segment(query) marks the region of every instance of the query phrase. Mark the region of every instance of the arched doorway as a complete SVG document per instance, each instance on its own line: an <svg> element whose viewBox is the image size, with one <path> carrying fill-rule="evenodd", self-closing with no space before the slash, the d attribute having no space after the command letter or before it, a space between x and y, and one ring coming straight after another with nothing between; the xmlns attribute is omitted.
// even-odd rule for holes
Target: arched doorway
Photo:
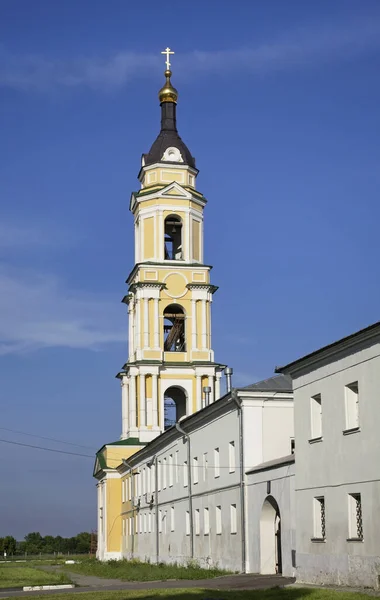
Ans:
<svg viewBox="0 0 380 600"><path fill-rule="evenodd" d="M281 528L280 513L278 505L276 501L272 496L268 496L263 503L260 522L260 574L273 574L282 572L281 532Z"/></svg>
<svg viewBox="0 0 380 600"><path fill-rule="evenodd" d="M164 428L165 430L173 426L181 417L186 415L187 397L186 393L181 387L173 386L167 389L164 394Z"/></svg>

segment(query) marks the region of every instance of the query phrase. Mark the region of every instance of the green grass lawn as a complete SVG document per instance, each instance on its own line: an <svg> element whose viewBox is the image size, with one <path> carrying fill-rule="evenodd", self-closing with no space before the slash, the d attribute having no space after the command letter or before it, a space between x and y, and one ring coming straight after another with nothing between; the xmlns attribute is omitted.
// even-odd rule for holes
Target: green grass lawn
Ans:
<svg viewBox="0 0 380 600"><path fill-rule="evenodd" d="M71 565L65 565L65 569L69 571L86 575L91 575L111 579L119 579L123 581L152 581L174 579L208 579L227 574L227 572L216 569L207 570L189 566L181 566L161 564L152 564L135 561L129 561L123 560L117 561L101 562L94 559L86 559L77 564Z"/></svg>
<svg viewBox="0 0 380 600"><path fill-rule="evenodd" d="M264 591L223 591L195 589L186 590L182 589L174 589L146 590L119 592L111 592L71 593L37 596L33 596L34 600L131 600L151 600L158 599L162 600L166 599L171 600L368 600L368 596L363 594L347 592L337 592L328 590L324 590L303 588L289 588L283 589L275 588ZM22 597L18 597L18 599L31 597L24 594Z"/></svg>
<svg viewBox="0 0 380 600"><path fill-rule="evenodd" d="M45 572L30 566L22 566L19 564L9 564L5 565L0 565L0 589L15 587L21 587L31 585L46 585L64 583L71 583L71 582L67 575L63 573L58 574L53 572Z"/></svg>

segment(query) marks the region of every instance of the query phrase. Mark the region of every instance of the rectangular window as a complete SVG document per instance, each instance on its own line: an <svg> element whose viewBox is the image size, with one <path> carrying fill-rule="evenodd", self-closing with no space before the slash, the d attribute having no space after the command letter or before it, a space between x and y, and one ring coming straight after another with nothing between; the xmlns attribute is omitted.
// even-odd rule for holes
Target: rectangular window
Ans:
<svg viewBox="0 0 380 600"><path fill-rule="evenodd" d="M163 460L162 470L163 478L163 489L166 489L167 485L167 461L166 456Z"/></svg>
<svg viewBox="0 0 380 600"><path fill-rule="evenodd" d="M206 481L207 479L208 461L208 456L207 452L203 454L203 480Z"/></svg>
<svg viewBox="0 0 380 600"><path fill-rule="evenodd" d="M199 535L200 533L200 511L199 509L195 509L195 516L194 514L195 520L195 524L194 522L195 530L195 535Z"/></svg>
<svg viewBox="0 0 380 600"><path fill-rule="evenodd" d="M175 479L176 483L178 483L179 477L179 451L177 450L175 454Z"/></svg>
<svg viewBox="0 0 380 600"><path fill-rule="evenodd" d="M174 532L175 530L175 509L173 505L171 508L170 515L171 513L171 531Z"/></svg>
<svg viewBox="0 0 380 600"><path fill-rule="evenodd" d="M152 514L150 511L148 514L148 532L151 533L152 525Z"/></svg>
<svg viewBox="0 0 380 600"><path fill-rule="evenodd" d="M311 397L311 435L312 439L317 439L322 437L322 414L321 393Z"/></svg>
<svg viewBox="0 0 380 600"><path fill-rule="evenodd" d="M324 497L314 497L314 539L320 540L324 540L326 535L325 507L325 501Z"/></svg>
<svg viewBox="0 0 380 600"><path fill-rule="evenodd" d="M142 494L144 495L146 492L146 470L147 469L143 468L142 473Z"/></svg>
<svg viewBox="0 0 380 600"><path fill-rule="evenodd" d="M146 533L147 533L147 515L148 514L144 513L143 518L143 532Z"/></svg>
<svg viewBox="0 0 380 600"><path fill-rule="evenodd" d="M216 506L215 512L216 522L216 534L219 535L222 533L222 523L221 506Z"/></svg>
<svg viewBox="0 0 380 600"><path fill-rule="evenodd" d="M235 445L234 441L231 441L229 444L229 472L231 473L235 472Z"/></svg>
<svg viewBox="0 0 380 600"><path fill-rule="evenodd" d="M126 502L125 501L125 480L122 480L122 503Z"/></svg>
<svg viewBox="0 0 380 600"><path fill-rule="evenodd" d="M169 487L172 487L173 485L173 456L171 453L169 456L168 466L169 476Z"/></svg>
<svg viewBox="0 0 380 600"><path fill-rule="evenodd" d="M126 521L124 518L122 521L122 535L125 536L126 534Z"/></svg>
<svg viewBox="0 0 380 600"><path fill-rule="evenodd" d="M236 504L231 504L230 507L230 518L231 534L236 534L237 532L237 517Z"/></svg>
<svg viewBox="0 0 380 600"><path fill-rule="evenodd" d="M358 540L363 540L363 525L362 512L361 493L348 494L349 508L349 539Z"/></svg>
<svg viewBox="0 0 380 600"><path fill-rule="evenodd" d="M187 487L188 485L188 476L187 461L184 461L183 469L184 483L184 487Z"/></svg>
<svg viewBox="0 0 380 600"><path fill-rule="evenodd" d="M219 453L219 448L215 448L214 451L214 477L216 478L220 476L220 472Z"/></svg>
<svg viewBox="0 0 380 600"><path fill-rule="evenodd" d="M140 512L139 519L139 531L141 535L143 532L143 516Z"/></svg>
<svg viewBox="0 0 380 600"><path fill-rule="evenodd" d="M190 518L189 511L186 511L186 535L190 535Z"/></svg>
<svg viewBox="0 0 380 600"><path fill-rule="evenodd" d="M198 459L199 458L195 457L193 459L193 483L196 484L198 483Z"/></svg>
<svg viewBox="0 0 380 600"><path fill-rule="evenodd" d="M204 535L209 535L209 510L208 508L204 508Z"/></svg>
<svg viewBox="0 0 380 600"><path fill-rule="evenodd" d="M357 381L345 386L345 398L346 420L346 430L355 429L359 427L359 392L358 383Z"/></svg>
<svg viewBox="0 0 380 600"><path fill-rule="evenodd" d="M290 438L290 448L291 454L294 454L295 452L295 438Z"/></svg>

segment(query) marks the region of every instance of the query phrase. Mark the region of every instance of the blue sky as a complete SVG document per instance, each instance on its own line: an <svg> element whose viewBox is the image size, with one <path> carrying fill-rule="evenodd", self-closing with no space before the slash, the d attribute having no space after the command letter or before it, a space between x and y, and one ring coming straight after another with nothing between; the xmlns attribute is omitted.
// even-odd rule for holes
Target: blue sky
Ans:
<svg viewBox="0 0 380 600"><path fill-rule="evenodd" d="M178 120L180 133L196 158L199 170L198 187L209 200L205 216L205 262L214 265L213 282L220 286L213 303L213 337L217 360L235 367L234 384L243 385L271 375L275 367L379 320L379 204L380 6L377 0L321 0L317 2L270 0L256 2L217 0L169 3L89 0L52 2L45 0L2 0L0 4L0 308L1 438L91 455L104 443L120 437L120 388L114 377L127 358L127 313L120 301L125 292L124 281L133 265L133 229L128 207L130 192L136 189L141 153L148 151L159 130L158 92L163 80L162 49L169 45L176 53L172 61L174 85L179 89ZM3 475L0 491L0 535L12 534L19 538L32 529L47 534L71 535L95 527L95 493L91 458L50 453L0 442ZM70 446L13 433L10 429L82 445Z"/></svg>

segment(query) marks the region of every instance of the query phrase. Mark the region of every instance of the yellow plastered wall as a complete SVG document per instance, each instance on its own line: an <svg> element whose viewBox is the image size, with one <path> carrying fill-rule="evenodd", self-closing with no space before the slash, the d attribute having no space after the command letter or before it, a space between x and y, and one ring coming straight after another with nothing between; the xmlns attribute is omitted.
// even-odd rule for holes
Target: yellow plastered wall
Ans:
<svg viewBox="0 0 380 600"><path fill-rule="evenodd" d="M152 348L154 347L154 303L152 299L150 299L149 302L149 347Z"/></svg>
<svg viewBox="0 0 380 600"><path fill-rule="evenodd" d="M150 217L147 217L142 220L143 226L144 245L144 249L143 254L144 260L154 257L155 253L154 252L154 236L155 232L154 227L154 216Z"/></svg>
<svg viewBox="0 0 380 600"><path fill-rule="evenodd" d="M152 398L152 379L151 375L147 375L145 379L146 391L146 398Z"/></svg>
<svg viewBox="0 0 380 600"><path fill-rule="evenodd" d="M121 478L116 479L107 479L106 489L107 507L107 550L110 552L118 552L121 550L122 530L122 523L120 507L121 507Z"/></svg>
<svg viewBox="0 0 380 600"><path fill-rule="evenodd" d="M200 260L200 222L193 219L192 222L192 240L193 256L193 260L198 261Z"/></svg>

